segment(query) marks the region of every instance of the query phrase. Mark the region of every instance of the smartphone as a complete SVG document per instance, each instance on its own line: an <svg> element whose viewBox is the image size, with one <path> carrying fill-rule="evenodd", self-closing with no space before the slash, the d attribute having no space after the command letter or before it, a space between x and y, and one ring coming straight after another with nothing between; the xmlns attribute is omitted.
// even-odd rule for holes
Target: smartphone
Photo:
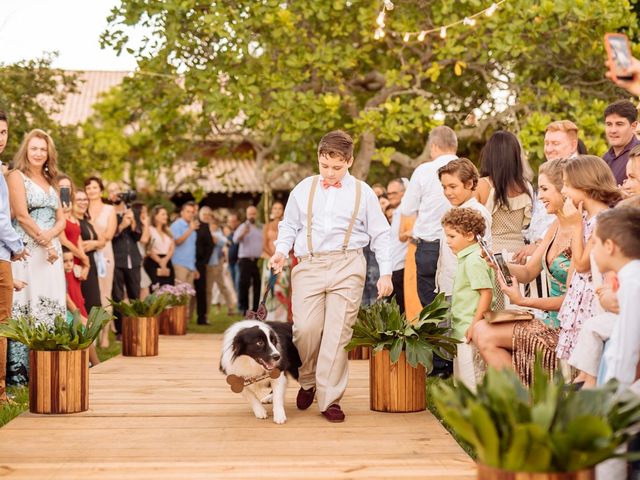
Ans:
<svg viewBox="0 0 640 480"><path fill-rule="evenodd" d="M493 254L484 240L482 236L478 234L476 238L481 248L485 254L486 256L492 263L496 264L495 259Z"/></svg>
<svg viewBox="0 0 640 480"><path fill-rule="evenodd" d="M70 188L66 186L62 186L61 188L60 186L60 200L63 206L68 208L71 204L71 193Z"/></svg>
<svg viewBox="0 0 640 480"><path fill-rule="evenodd" d="M494 256L496 263L506 285L511 287L513 284L511 277L511 274L506 262L503 257L501 253L495 253Z"/></svg>
<svg viewBox="0 0 640 480"><path fill-rule="evenodd" d="M625 34L611 33L606 33L604 39L605 45L612 74L615 78L625 80L631 80L633 76L629 76L626 72L631 66L632 60L632 55L628 38Z"/></svg>

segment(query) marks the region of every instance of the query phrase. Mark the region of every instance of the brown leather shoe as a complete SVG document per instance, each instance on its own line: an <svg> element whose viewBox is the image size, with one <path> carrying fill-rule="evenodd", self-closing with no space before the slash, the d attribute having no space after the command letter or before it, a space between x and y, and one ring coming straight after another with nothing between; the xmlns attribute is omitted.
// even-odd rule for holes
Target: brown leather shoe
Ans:
<svg viewBox="0 0 640 480"><path fill-rule="evenodd" d="M314 399L315 393L315 388L313 387L307 390L306 390L301 387L297 395L296 404L298 409L303 410L308 409L312 404Z"/></svg>
<svg viewBox="0 0 640 480"><path fill-rule="evenodd" d="M341 408L338 404L332 404L321 414L330 422L338 423L345 421L345 415Z"/></svg>

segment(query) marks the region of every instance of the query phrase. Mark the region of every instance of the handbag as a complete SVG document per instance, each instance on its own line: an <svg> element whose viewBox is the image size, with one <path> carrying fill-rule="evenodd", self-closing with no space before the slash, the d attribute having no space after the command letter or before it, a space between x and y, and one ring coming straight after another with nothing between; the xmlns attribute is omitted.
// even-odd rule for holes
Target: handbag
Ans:
<svg viewBox="0 0 640 480"><path fill-rule="evenodd" d="M526 310L510 309L505 309L503 310L489 311L485 313L483 317L487 323L492 324L509 322L522 321L526 321L533 320L535 316L531 312Z"/></svg>

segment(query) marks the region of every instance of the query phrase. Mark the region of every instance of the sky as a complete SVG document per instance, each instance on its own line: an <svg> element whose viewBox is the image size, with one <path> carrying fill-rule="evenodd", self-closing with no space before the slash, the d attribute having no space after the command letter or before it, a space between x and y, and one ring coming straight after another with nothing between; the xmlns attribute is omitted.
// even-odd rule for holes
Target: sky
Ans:
<svg viewBox="0 0 640 480"><path fill-rule="evenodd" d="M136 65L135 59L124 51L119 57L112 49L100 49L99 37L107 25L106 19L112 7L120 3L119 0L0 0L0 63L9 64L20 60L40 57L43 52L58 51L60 56L53 62L54 67L73 70L133 70Z"/></svg>

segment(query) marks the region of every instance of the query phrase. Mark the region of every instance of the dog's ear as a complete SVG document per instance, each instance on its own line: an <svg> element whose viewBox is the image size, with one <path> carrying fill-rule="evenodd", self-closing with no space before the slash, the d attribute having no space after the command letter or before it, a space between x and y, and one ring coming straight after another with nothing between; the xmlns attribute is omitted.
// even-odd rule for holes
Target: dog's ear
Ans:
<svg viewBox="0 0 640 480"><path fill-rule="evenodd" d="M239 356L243 354L245 349L245 343L243 338L242 335L236 335L233 340L233 345L232 349L233 353L233 357L234 359Z"/></svg>

